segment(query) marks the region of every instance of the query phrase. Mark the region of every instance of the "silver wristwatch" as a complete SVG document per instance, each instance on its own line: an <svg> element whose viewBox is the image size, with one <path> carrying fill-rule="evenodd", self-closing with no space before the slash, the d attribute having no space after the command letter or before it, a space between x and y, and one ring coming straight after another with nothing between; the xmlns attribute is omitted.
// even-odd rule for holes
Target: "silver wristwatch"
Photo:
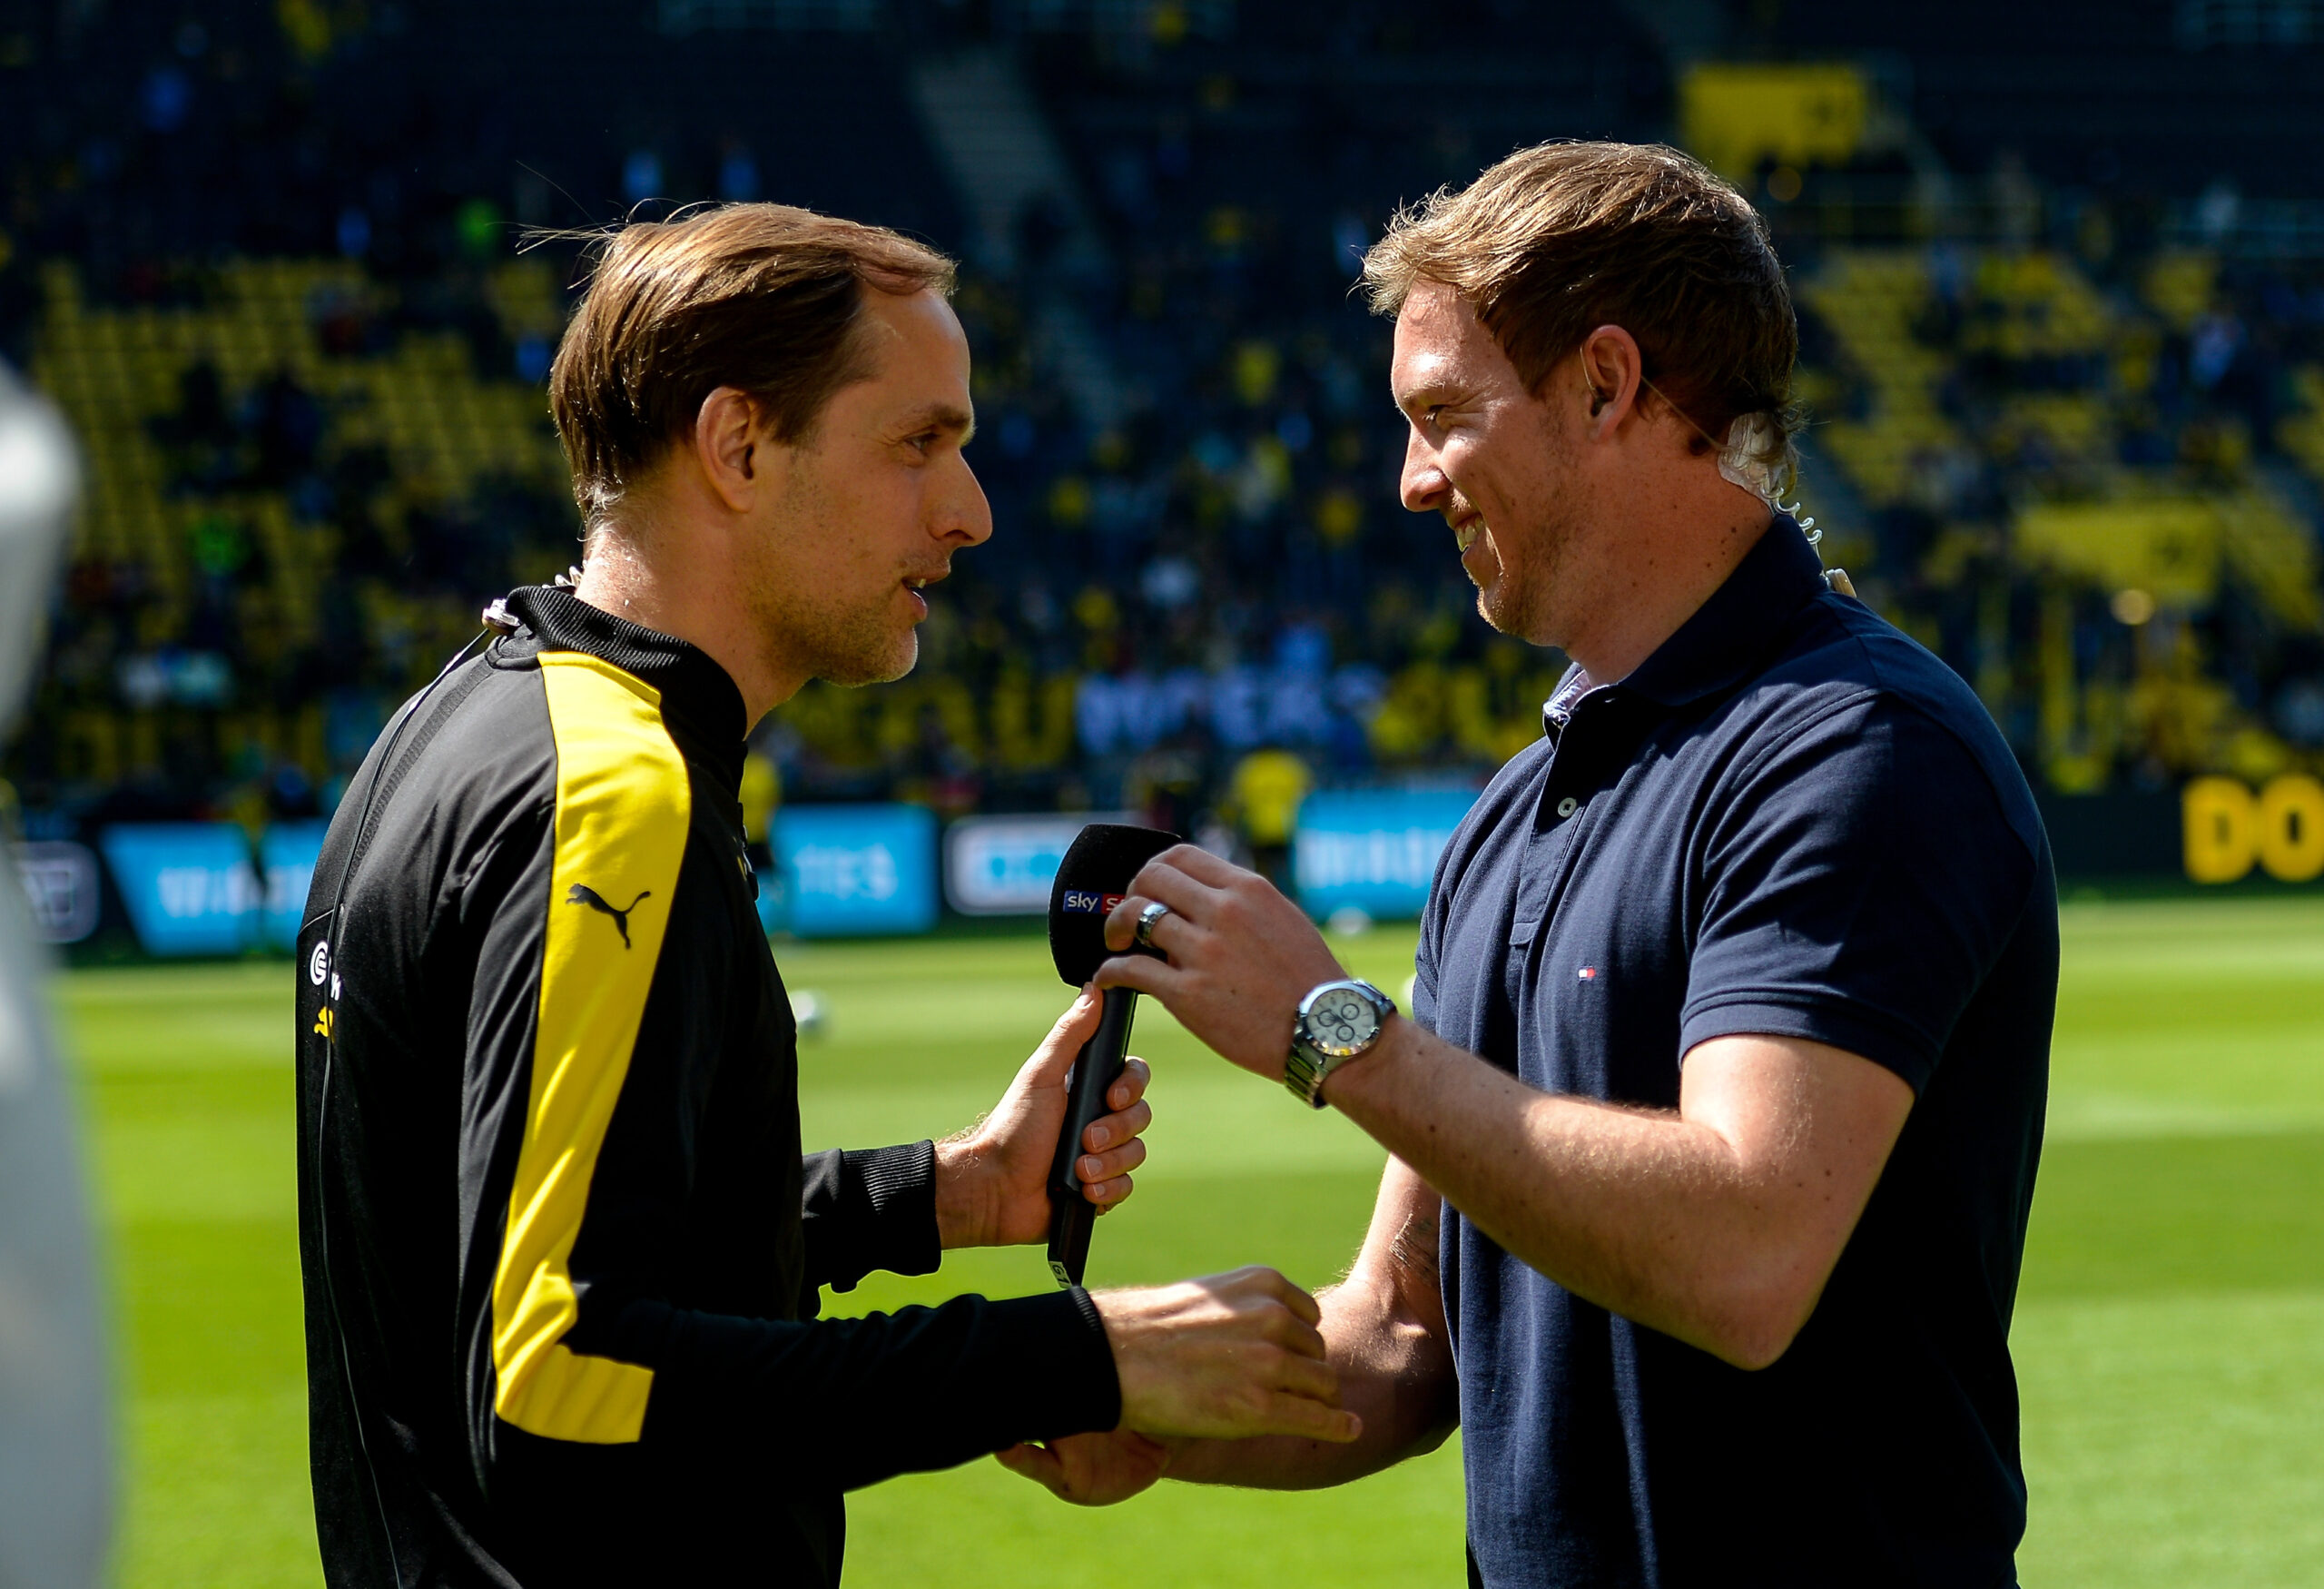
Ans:
<svg viewBox="0 0 2324 1589"><path fill-rule="evenodd" d="M1324 1107L1319 1089L1334 1070L1367 1052L1377 1041L1396 1005L1385 993L1365 981L1350 979L1324 982L1310 992L1297 1008L1293 1041L1284 1074L1286 1087L1295 1096L1317 1110Z"/></svg>

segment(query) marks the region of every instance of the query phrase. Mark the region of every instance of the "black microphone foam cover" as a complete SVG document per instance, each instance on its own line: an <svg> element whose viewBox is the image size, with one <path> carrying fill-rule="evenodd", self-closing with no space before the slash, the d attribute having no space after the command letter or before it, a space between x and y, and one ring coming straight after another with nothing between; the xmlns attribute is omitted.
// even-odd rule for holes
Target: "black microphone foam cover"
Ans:
<svg viewBox="0 0 2324 1589"><path fill-rule="evenodd" d="M1131 881L1147 862L1182 841L1179 835L1164 830L1124 824L1090 824L1082 829L1060 862L1052 888L1049 916L1049 938L1058 972L1066 983L1078 989L1089 982L1111 953L1103 942L1106 916L1128 892Z"/></svg>

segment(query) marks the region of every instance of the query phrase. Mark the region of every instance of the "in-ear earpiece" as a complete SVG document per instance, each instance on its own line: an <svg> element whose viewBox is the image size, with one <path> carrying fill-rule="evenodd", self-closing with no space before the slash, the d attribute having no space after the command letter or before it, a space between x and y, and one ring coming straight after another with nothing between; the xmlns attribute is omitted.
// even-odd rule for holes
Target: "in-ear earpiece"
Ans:
<svg viewBox="0 0 2324 1589"><path fill-rule="evenodd" d="M1590 413L1593 418L1599 415L1612 395L1591 385L1588 387L1590 395Z"/></svg>

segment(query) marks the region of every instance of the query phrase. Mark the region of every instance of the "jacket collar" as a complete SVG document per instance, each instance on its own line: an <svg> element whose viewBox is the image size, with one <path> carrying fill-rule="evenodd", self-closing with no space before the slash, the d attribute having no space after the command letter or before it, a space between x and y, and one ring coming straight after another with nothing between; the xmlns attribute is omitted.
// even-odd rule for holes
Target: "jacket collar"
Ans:
<svg viewBox="0 0 2324 1589"><path fill-rule="evenodd" d="M697 753L738 780L747 725L740 691L723 667L697 646L584 603L568 589L553 586L527 586L511 592L498 606L534 637L542 650L580 650L632 675L659 692L664 716Z"/></svg>

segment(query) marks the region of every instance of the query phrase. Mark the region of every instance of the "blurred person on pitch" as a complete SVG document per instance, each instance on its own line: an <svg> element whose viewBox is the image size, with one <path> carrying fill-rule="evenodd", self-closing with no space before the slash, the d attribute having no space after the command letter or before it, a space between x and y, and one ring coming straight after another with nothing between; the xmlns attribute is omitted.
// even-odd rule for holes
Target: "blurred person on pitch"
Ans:
<svg viewBox="0 0 2324 1589"><path fill-rule="evenodd" d="M1669 149L1583 143L1530 148L1395 222L1365 262L1374 306L1396 319L1392 390L1410 425L1403 499L1447 521L1490 624L1571 657L1537 743L1495 777L1442 855L1423 925L1412 1014L1346 975L1299 910L1259 879L1186 846L1149 865L1108 924L1113 944L1141 932L1168 960L1114 959L1098 979L1150 992L1222 1056L1354 1119L1392 1151L1370 1232L1347 1281L1324 1298L1324 1336L1364 1434L1356 1444L1153 1442L1118 1434L1013 1450L1003 1460L1075 1499L1113 1500L1157 1476L1288 1488L1346 1481L1462 1433L1472 1582L1491 1585L2008 1585L2026 1513L2008 1333L2042 1133L2057 962L2055 895L2046 841L2018 766L1976 699L1948 668L1846 594L1780 500L1792 472L1794 312L1764 225L1735 190Z"/></svg>
<svg viewBox="0 0 2324 1589"><path fill-rule="evenodd" d="M860 686L910 670L930 587L991 531L988 505L961 450L972 429L969 348L947 301L950 263L894 233L784 207L747 203L610 236L555 361L550 391L587 533L578 585L518 588L487 612L491 639L398 715L341 803L316 872L300 954L300 1199L313 1477L326 1577L335 1585L833 1584L840 1575L846 1489L1039 1438L1121 1427L1166 1436L1295 1432L1346 1439L1311 1298L1267 1269L1140 1291L1060 1294L817 1321L818 1287L849 1289L871 1268L929 1272L945 1248L1041 1240L1068 1065L1098 1018L1085 992L980 1124L945 1142L802 1156L794 1022L754 910L739 793L749 727L812 677ZM1118 1203L1143 1153L1145 1067L1133 1061L1077 1163L1088 1197Z"/></svg>
<svg viewBox="0 0 2324 1589"><path fill-rule="evenodd" d="M111 1582L113 1441L103 1288L90 1228L76 1094L49 1012L50 954L34 932L34 913L19 890L29 873L0 880L0 1585L91 1589ZM0 360L0 734L15 727L34 684L60 553L66 544L80 483L80 462L65 419Z"/></svg>
<svg viewBox="0 0 2324 1589"><path fill-rule="evenodd" d="M1298 808L1313 786L1313 777L1304 759L1279 745L1257 748L1240 759L1231 775L1225 803L1251 856L1252 869L1279 887L1289 885L1293 847Z"/></svg>

